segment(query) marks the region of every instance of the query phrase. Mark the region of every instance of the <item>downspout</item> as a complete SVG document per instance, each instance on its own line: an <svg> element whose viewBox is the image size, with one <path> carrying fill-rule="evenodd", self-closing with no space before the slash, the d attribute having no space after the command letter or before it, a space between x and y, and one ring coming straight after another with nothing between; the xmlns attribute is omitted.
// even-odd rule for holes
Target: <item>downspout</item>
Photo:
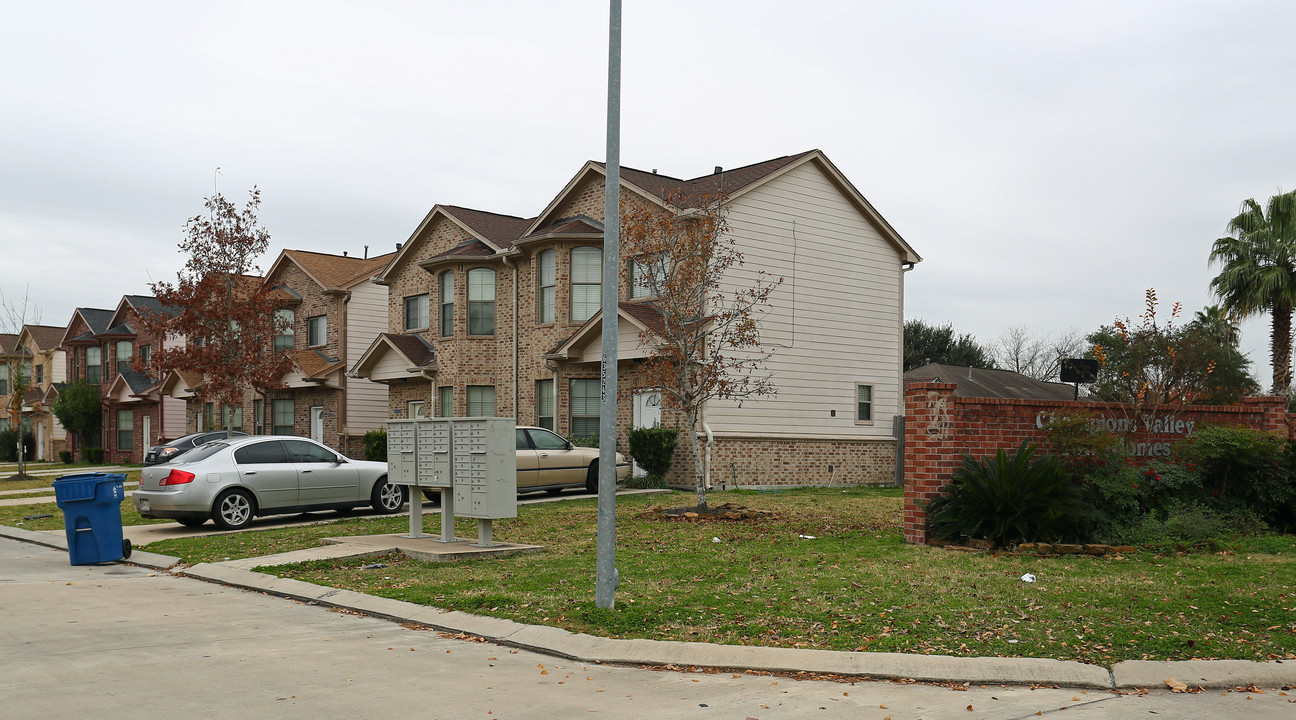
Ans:
<svg viewBox="0 0 1296 720"><path fill-rule="evenodd" d="M511 258L507 255L500 256L505 264L513 270L512 294L513 308L512 337L512 374L514 419L516 424L520 419L519 361L520 345L518 332L519 328L519 267L513 263Z"/></svg>
<svg viewBox="0 0 1296 720"><path fill-rule="evenodd" d="M712 430L706 420L705 408L703 408L701 423L703 429L706 436L704 459L704 479L705 487L708 491L712 488L711 475L711 457L712 447L714 443L714 436Z"/></svg>

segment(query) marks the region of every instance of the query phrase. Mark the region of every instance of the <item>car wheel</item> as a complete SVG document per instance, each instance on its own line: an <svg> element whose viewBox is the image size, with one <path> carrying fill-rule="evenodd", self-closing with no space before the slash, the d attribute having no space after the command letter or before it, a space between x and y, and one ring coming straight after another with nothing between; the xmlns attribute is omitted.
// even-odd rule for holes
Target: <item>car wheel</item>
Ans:
<svg viewBox="0 0 1296 720"><path fill-rule="evenodd" d="M376 482L373 488L371 496L371 505L374 510L383 514L390 514L399 511L406 501L405 486L390 484L384 476Z"/></svg>
<svg viewBox="0 0 1296 720"><path fill-rule="evenodd" d="M207 518L179 518L175 520L180 524L187 527L198 527L206 523Z"/></svg>
<svg viewBox="0 0 1296 720"><path fill-rule="evenodd" d="M441 491L425 490L422 490L423 497L432 504L440 504L442 496Z"/></svg>
<svg viewBox="0 0 1296 720"><path fill-rule="evenodd" d="M212 514L212 519L216 526L225 530L236 530L246 527L251 521L255 515L255 502L250 494L243 490L237 489L232 489L224 492L217 497Z"/></svg>
<svg viewBox="0 0 1296 720"><path fill-rule="evenodd" d="M599 489L599 476L598 463L595 462L590 465L587 475L585 486L587 492L592 493L597 493Z"/></svg>

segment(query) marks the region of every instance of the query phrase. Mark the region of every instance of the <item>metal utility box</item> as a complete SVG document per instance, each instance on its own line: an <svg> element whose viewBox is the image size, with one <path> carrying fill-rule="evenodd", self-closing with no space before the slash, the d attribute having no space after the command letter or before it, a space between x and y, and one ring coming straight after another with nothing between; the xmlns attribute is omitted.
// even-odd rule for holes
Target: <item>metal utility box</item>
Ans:
<svg viewBox="0 0 1296 720"><path fill-rule="evenodd" d="M395 484L423 487L452 488L452 470L451 419L446 418L402 420L395 419L387 420L389 481Z"/></svg>
<svg viewBox="0 0 1296 720"><path fill-rule="evenodd" d="M453 420L452 434L454 490L456 515L481 519L508 518L516 517L516 441L515 424L511 419L493 418L464 418Z"/></svg>
<svg viewBox="0 0 1296 720"><path fill-rule="evenodd" d="M387 420L389 479L395 485L442 488L443 508L458 516L487 519L516 517L516 500L517 490L515 421L509 418L476 417L472 418L443 418L391 419ZM452 503L444 503L448 495Z"/></svg>

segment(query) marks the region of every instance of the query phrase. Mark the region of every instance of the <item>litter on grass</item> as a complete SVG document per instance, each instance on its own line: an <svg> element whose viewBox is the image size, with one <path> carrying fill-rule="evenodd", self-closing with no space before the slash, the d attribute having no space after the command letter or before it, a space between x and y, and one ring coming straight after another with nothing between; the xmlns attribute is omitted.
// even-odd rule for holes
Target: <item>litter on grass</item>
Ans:
<svg viewBox="0 0 1296 720"><path fill-rule="evenodd" d="M813 539L817 539L816 536L801 534L798 537L802 539L813 540Z"/></svg>
<svg viewBox="0 0 1296 720"><path fill-rule="evenodd" d="M713 543L718 543L723 542L717 537L713 537L712 540Z"/></svg>
<svg viewBox="0 0 1296 720"><path fill-rule="evenodd" d="M1027 573L1020 577L1022 582L1032 583L1036 581L1036 576L1031 573Z"/></svg>

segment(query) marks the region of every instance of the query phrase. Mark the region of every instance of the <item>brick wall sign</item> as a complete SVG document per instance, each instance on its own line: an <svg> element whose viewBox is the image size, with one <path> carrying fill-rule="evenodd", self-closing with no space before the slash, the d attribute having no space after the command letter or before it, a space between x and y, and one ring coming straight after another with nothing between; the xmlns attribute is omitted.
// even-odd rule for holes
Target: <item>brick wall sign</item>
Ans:
<svg viewBox="0 0 1296 720"><path fill-rule="evenodd" d="M904 471L905 475L904 528L906 541L920 543L926 542L926 521L921 504L940 493L952 478L965 453L975 456L993 455L999 448L1012 452L1024 441L1042 442L1045 427L1052 418L1082 414L1094 416L1094 424L1108 431L1126 434L1125 446L1136 463L1169 457L1174 442L1191 437L1204 424L1238 425L1292 436L1292 425L1282 397L1245 397L1238 405L1165 407L1153 412L1137 412L1128 406L1096 402L955 397L956 384L929 382L906 383Z"/></svg>

